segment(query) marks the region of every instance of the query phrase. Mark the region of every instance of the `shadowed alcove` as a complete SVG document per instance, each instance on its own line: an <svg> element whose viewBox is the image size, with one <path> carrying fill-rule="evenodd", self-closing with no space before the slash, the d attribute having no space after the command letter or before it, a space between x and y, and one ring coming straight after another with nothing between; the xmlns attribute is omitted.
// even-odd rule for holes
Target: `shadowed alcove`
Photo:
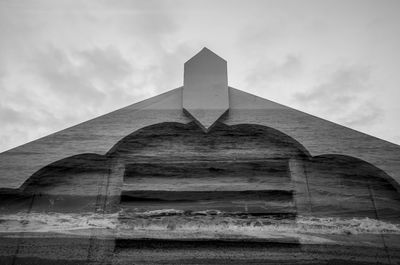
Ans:
<svg viewBox="0 0 400 265"><path fill-rule="evenodd" d="M382 220L398 221L400 216L400 195L391 177L381 170L370 164L362 160L352 157L341 155L323 155L314 157L310 161L306 161L306 171L309 188L311 206L310 213L314 216L344 216L348 217L361 216Z"/></svg>
<svg viewBox="0 0 400 265"><path fill-rule="evenodd" d="M96 154L80 154L57 161L41 169L31 176L19 189L12 192L7 195L3 195L2 206L3 211L13 212L17 211L38 212L85 212L96 211L105 181L109 174L109 160L104 156Z"/></svg>
<svg viewBox="0 0 400 265"><path fill-rule="evenodd" d="M184 124L174 123L162 123L142 129L122 139L107 155L125 165L124 182L121 200L126 209L132 209L146 211L162 210L166 208L180 210L184 212L198 212L210 210L214 210L232 214L268 215L273 214L292 216L296 215L295 204L293 200L294 190L288 166L288 162L290 158L308 159L308 154L302 146L293 139L273 129L256 125L244 125L228 126L218 122L208 133L204 133L195 123Z"/></svg>

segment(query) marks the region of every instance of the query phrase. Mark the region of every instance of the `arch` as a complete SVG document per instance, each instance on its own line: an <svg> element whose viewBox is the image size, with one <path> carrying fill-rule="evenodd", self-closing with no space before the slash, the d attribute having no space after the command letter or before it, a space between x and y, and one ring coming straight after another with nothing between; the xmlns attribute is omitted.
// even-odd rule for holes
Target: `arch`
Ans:
<svg viewBox="0 0 400 265"><path fill-rule="evenodd" d="M368 171L381 178L387 181L400 193L400 184L392 177L383 170L368 162L359 158L347 155L337 154L322 154L324 155L313 156L312 159L314 161L325 161L338 162L344 164L348 164L357 165L360 169L361 170Z"/></svg>
<svg viewBox="0 0 400 265"><path fill-rule="evenodd" d="M0 209L4 212L14 213L19 211L30 212L79 212L92 211L98 206L98 202L102 197L104 193L100 187L109 174L109 162L106 156L90 153L85 153L68 157L57 161L42 168L35 173L18 188L11 193L0 193Z"/></svg>
<svg viewBox="0 0 400 265"><path fill-rule="evenodd" d="M108 158L102 155L97 154L93 153L83 153L85 154L80 154L61 159L46 166L37 171L20 186L19 190L24 193L35 193L39 189L45 188L49 186L55 186L59 184L63 183L63 177L67 174L75 173L80 172L107 172L109 168Z"/></svg>
<svg viewBox="0 0 400 265"><path fill-rule="evenodd" d="M151 133L154 131L158 131L163 130L168 127L170 127L178 129L183 129L187 128L189 124L193 123L193 122L187 124L175 122L163 122L144 127L133 132L124 137L115 144L114 145L106 154L106 156L110 157L111 156L122 146L127 143L130 139L135 137L141 134Z"/></svg>
<svg viewBox="0 0 400 265"><path fill-rule="evenodd" d="M318 155L306 162L307 183L311 200L311 213L314 215L332 215L344 217L365 217L383 220L397 221L400 214L400 195L399 191L391 177L383 171L375 166L361 159L345 155L331 154Z"/></svg>
<svg viewBox="0 0 400 265"><path fill-rule="evenodd" d="M252 124L235 124L237 125L232 125L228 127L235 128L243 128L250 127L250 126L264 132L265 133L273 135L280 139L282 141L292 145L299 149L307 158L311 158L311 155L309 151L298 141L294 138L284 133L283 132L268 126Z"/></svg>
<svg viewBox="0 0 400 265"><path fill-rule="evenodd" d="M297 149L301 155L307 158L311 157L307 149L295 139L273 128L265 126L253 124L240 124L229 126L218 121L207 134L194 122L191 122L186 124L174 122L166 122L148 126L134 132L128 135L119 141L107 152L106 156L112 156L119 152L128 151L127 145L133 145L136 149L140 149L148 142L151 140L157 141L158 138L163 137L189 137L189 133L193 136L192 140L196 142L201 142L203 140L210 144L218 144L218 140L228 137L237 137L236 144L240 144L242 140L256 140L260 142L263 138L286 147L293 147ZM139 137L147 138L140 143ZM219 139L214 143L211 139Z"/></svg>
<svg viewBox="0 0 400 265"><path fill-rule="evenodd" d="M222 197L227 196L228 192L245 201L253 196L269 201L279 200L266 206L259 202L252 202L252 206L248 210L239 205L232 205L226 197L226 206L220 206L220 202L215 201L214 207L219 207L233 211L242 211L252 214L280 214L293 217L297 213L293 201L293 190L288 165L289 158L309 159L310 155L304 147L294 139L272 128L253 124L240 124L231 126L218 122L206 133L194 122L185 124L173 122L166 122L145 127L128 135L122 139L107 153L108 157L115 158L125 165L124 179L125 187L122 194L121 207L134 208L139 205L145 200L163 201L174 196L182 200L192 198L193 194L184 188L197 190L197 194L201 193L208 200L210 195L215 193ZM192 202L191 208L211 207L198 202L200 197ZM158 197L165 193L163 198ZM175 207L184 207L182 204ZM241 194L245 191L246 195Z"/></svg>

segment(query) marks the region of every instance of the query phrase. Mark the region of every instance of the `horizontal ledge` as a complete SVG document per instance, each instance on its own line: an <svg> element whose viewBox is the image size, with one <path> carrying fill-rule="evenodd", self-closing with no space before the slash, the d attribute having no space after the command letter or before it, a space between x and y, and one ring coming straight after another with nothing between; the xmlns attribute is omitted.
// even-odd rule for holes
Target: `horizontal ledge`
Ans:
<svg viewBox="0 0 400 265"><path fill-rule="evenodd" d="M299 242L295 238L265 239L252 239L248 238L228 239L156 239L142 238L140 239L116 239L116 249L122 250L123 249L157 249L161 248L166 249L179 249L186 248L203 249L205 248L214 250L217 248L224 248L237 247L241 249L246 248L300 248L301 246Z"/></svg>
<svg viewBox="0 0 400 265"><path fill-rule="evenodd" d="M123 202L146 202L144 201L153 202L175 202L208 201L231 200L255 200L278 201L287 201L293 199L293 190L254 190L232 191L171 191L149 190L141 191L137 191L122 191L121 200Z"/></svg>

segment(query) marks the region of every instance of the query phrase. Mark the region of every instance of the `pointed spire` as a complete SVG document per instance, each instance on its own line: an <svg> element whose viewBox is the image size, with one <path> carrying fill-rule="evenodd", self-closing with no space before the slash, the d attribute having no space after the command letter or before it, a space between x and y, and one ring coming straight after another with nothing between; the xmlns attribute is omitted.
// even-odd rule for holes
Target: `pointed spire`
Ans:
<svg viewBox="0 0 400 265"><path fill-rule="evenodd" d="M183 107L186 113L190 115L202 128L206 132L210 129L215 122L229 109L229 99L227 79L227 62L207 48L203 48L202 50L184 64L184 78L183 101Z"/></svg>

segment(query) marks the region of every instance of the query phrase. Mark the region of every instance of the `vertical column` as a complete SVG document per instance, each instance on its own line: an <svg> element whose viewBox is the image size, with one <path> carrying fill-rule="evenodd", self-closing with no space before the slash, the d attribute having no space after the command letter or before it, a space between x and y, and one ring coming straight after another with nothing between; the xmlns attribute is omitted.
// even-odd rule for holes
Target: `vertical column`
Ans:
<svg viewBox="0 0 400 265"><path fill-rule="evenodd" d="M296 205L297 214L302 215L311 213L311 199L305 167L303 160L300 158L296 157L289 160L289 168L291 177L295 192L294 197Z"/></svg>
<svg viewBox="0 0 400 265"><path fill-rule="evenodd" d="M380 234L382 241L382 246L385 251L387 255L387 261L391 264L399 264L400 262L400 256L398 253L399 246L398 245L398 241L396 237L395 240L391 240L392 238L390 234L388 235L384 234ZM376 192L372 186L373 185L369 179L367 183L372 205L375 211L375 216L376 220L381 220L380 215L380 211L385 209L385 207L379 199L379 195ZM386 260L382 260L383 263Z"/></svg>
<svg viewBox="0 0 400 265"><path fill-rule="evenodd" d="M9 258L5 257L1 257L0 260L0 264L9 265L13 265L18 264L19 256L21 256L21 250L26 243L25 240L25 234L24 232L20 232L18 236L19 237L14 238L0 239L3 241L8 241L5 245L1 244L1 248L4 249L6 248L8 253L6 254L11 254ZM32 210L35 198L35 195L31 195L33 196L29 199L30 200L25 202L26 206L26 208L22 211L20 211L20 215L21 213L28 215ZM24 227L27 224L23 224Z"/></svg>
<svg viewBox="0 0 400 265"><path fill-rule="evenodd" d="M124 165L117 160L112 160L109 173L105 174L100 185L96 202L96 213L105 215L105 218L111 218L110 213L118 212L120 199L123 182L123 178L125 169ZM97 264L110 264L112 260L115 247L115 236L116 230L113 228L107 236L99 235L94 231L91 236L88 251L87 261ZM117 225L118 220L118 216L114 215L114 221Z"/></svg>

